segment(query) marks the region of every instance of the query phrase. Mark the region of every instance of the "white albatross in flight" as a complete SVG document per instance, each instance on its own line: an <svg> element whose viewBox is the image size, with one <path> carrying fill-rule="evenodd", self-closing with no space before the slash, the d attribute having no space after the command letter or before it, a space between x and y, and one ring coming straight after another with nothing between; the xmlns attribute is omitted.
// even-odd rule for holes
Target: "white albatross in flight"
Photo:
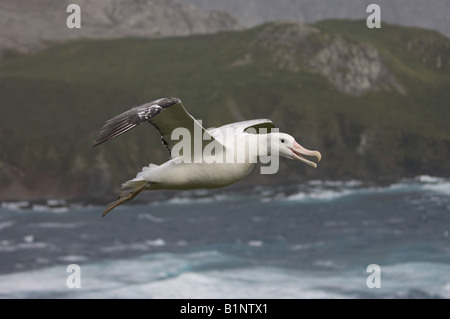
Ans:
<svg viewBox="0 0 450 319"><path fill-rule="evenodd" d="M257 162L263 157L275 160L280 156L301 161L313 167L318 166L313 162L308 160L301 155L317 157L320 162L321 154L317 151L307 150L295 141L293 137L284 133L272 132L274 125L270 119L258 119L233 123L216 128L206 129L186 111L180 99L171 97L156 100L133 108L107 121L100 131L93 147L116 137L144 122L150 122L159 132L163 143L169 151L169 160L161 165L151 164L140 171L135 178L122 184L121 192L117 200L109 204L103 212L103 216L119 205L134 198L141 192L145 190L182 190L202 188L208 189L219 188L235 183L250 173Z"/></svg>

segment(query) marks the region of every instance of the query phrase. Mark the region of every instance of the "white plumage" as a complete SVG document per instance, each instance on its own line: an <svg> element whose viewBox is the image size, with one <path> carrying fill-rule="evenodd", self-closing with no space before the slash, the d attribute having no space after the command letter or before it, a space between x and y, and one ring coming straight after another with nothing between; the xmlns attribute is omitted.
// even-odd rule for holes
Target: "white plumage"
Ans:
<svg viewBox="0 0 450 319"><path fill-rule="evenodd" d="M320 162L321 156L320 152L307 150L298 144L293 137L285 133L273 132L274 128L272 121L265 119L252 120L233 123L216 128L206 129L186 111L180 99L176 98L162 98L131 109L107 121L101 130L93 146L96 146L120 135L142 123L148 121L157 128L161 135L161 139L169 152L169 160L161 165L150 164L142 169L135 178L124 183L118 199L107 206L104 212L103 216L119 205L132 199L142 191L163 189L174 190L202 188L219 188L235 183L250 173L261 157L276 159L280 156L301 161L316 168L316 163L307 160L301 155L315 156Z"/></svg>

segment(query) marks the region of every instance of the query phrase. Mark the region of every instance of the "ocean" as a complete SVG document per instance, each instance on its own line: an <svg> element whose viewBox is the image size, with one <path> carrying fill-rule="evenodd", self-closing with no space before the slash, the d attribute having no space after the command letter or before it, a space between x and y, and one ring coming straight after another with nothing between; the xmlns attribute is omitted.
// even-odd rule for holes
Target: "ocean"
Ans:
<svg viewBox="0 0 450 319"><path fill-rule="evenodd" d="M303 184L273 187L266 185L247 191L207 191L201 190L171 193L149 194L149 201L119 206L105 217L101 217L104 206L53 199L37 202L2 202L0 209L0 298L186 298L190 299L203 298L301 299L322 298L450 298L450 179L429 176L419 176L383 186L356 181L311 181Z"/></svg>

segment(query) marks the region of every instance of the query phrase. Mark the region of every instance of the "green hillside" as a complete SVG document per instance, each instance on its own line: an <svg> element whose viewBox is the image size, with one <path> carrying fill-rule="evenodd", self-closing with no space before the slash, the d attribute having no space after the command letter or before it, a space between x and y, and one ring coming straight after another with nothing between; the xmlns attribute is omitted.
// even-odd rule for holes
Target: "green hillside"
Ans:
<svg viewBox="0 0 450 319"><path fill-rule="evenodd" d="M134 106L165 96L175 96L182 99L187 109L208 127L245 119L270 117L280 129L295 136L305 147L322 151L323 159L317 170L285 159L277 176L259 176L254 173L247 182L281 183L313 179L346 179L350 178L382 180L422 174L450 176L450 107L450 40L433 31L384 24L380 30L369 30L359 21L330 21L312 25L313 30L300 39L293 24L268 24L250 30L189 37L150 39L83 40L59 44L33 55L15 56L0 62L0 199L14 197L108 195L149 162L160 163L166 160L166 152L153 128L142 126L108 143L93 149L91 144L104 121ZM371 88L359 93L345 92L323 73L327 71L309 63L328 46L350 54L348 60L363 58L375 49L382 64L382 73L390 73L384 78L379 78ZM345 62L340 72L346 73ZM380 63L370 58L374 66Z"/></svg>

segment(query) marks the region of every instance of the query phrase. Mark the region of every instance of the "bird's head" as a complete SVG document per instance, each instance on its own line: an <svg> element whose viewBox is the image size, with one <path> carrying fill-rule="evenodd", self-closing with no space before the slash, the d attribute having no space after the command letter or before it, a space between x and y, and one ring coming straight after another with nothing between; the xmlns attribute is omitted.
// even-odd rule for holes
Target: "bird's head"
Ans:
<svg viewBox="0 0 450 319"><path fill-rule="evenodd" d="M315 168L317 167L317 164L303 157L302 155L309 156L313 156L317 158L319 163L321 159L321 153L317 151L313 150L309 150L303 147L298 143L297 143L293 137L288 134L284 133L269 133L268 136L271 150L278 149L278 155L291 159L301 161Z"/></svg>

